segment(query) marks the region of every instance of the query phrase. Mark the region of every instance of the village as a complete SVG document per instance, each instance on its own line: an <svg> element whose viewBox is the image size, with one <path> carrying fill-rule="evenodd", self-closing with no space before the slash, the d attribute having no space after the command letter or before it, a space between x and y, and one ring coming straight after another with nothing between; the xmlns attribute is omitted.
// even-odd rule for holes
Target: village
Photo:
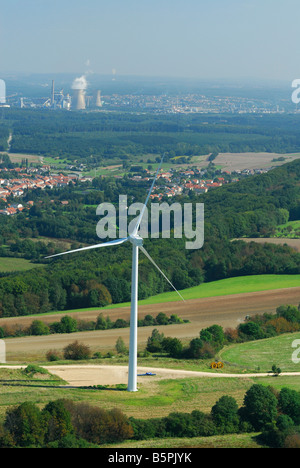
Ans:
<svg viewBox="0 0 300 468"><path fill-rule="evenodd" d="M70 184L92 182L94 177L87 177L83 174L73 173L67 173L51 174L51 167L47 165L25 168L26 167L2 168L0 175L0 202L2 202L2 209L0 209L0 214L11 216L16 214L33 205L34 201L27 201L24 206L21 200L29 190L42 189L40 190L65 187ZM244 171L231 173L228 171L217 171L217 175L212 171L201 170L196 168L177 168L167 171L163 171L159 173L156 184L151 195L151 199L160 201L164 198L169 198L182 195L187 194L191 191L197 194L201 194L205 193L209 190L219 187L230 182L237 182L240 177L252 175L255 171ZM142 173L131 173L127 178L138 183L143 183L151 181L153 175L151 170L147 169L143 169ZM16 203L12 202L12 198L16 198Z"/></svg>
<svg viewBox="0 0 300 468"><path fill-rule="evenodd" d="M70 183L75 183L78 179L78 175L70 174L71 175L59 174L50 175L50 166L43 166L40 168L18 168L18 167L11 169L3 168L1 169L0 188L0 200L5 204L4 208L0 210L0 214L5 215L14 215L24 210L25 208L23 204L19 202L13 203L9 203L12 197L19 199L23 197L28 190L42 189L43 190L47 188L51 189L57 187L65 187ZM8 177L4 179L3 174L9 173L17 174L15 178ZM80 182L92 181L92 178L86 178L82 177ZM28 208L33 205L33 201L25 202Z"/></svg>
<svg viewBox="0 0 300 468"><path fill-rule="evenodd" d="M214 174L214 170L206 171L194 167L192 168L181 169L175 168L169 171L158 174L157 183L154 187L153 192L149 198L154 199L159 201L166 197L169 198L182 195L187 194L191 191L197 194L203 194L210 190L221 186L230 182L237 182L239 178L236 173L231 173L228 171L217 171ZM133 180L143 182L151 181L152 173L146 169L147 176L135 175L130 178ZM249 171L241 171L240 176L252 175L255 172L251 170Z"/></svg>

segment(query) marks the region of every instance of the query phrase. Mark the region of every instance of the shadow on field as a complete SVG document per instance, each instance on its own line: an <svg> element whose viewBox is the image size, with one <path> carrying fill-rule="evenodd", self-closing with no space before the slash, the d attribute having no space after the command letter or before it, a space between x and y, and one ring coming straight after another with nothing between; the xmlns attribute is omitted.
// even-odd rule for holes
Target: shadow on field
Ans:
<svg viewBox="0 0 300 468"><path fill-rule="evenodd" d="M47 381L48 385L44 383L28 383L28 381L19 379L20 380L0 380L0 386L21 387L28 387L49 388L72 389L78 389L93 390L98 391L96 390L117 391L127 391L127 385L123 384L120 384L113 387L107 386L98 385L92 386L85 386L59 385L53 385L53 383L57 382L56 380L52 381Z"/></svg>

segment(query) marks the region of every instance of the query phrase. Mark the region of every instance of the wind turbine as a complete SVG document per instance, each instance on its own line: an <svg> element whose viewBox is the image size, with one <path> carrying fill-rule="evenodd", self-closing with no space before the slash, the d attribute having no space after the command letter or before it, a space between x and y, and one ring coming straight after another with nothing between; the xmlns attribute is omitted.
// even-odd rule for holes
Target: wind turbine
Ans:
<svg viewBox="0 0 300 468"><path fill-rule="evenodd" d="M54 257L97 248L108 247L125 243L126 241L130 241L132 245L132 273L131 296L130 332L129 358L128 377L128 383L127 390L131 392L137 391L137 339L138 317L138 264L139 250L141 250L157 269L171 286L178 294L183 301L185 300L158 266L143 246L143 240L138 233L143 216L155 183L164 158L163 156L158 168L144 204L132 233L128 237L86 247L65 252L53 255L45 258L52 258Z"/></svg>

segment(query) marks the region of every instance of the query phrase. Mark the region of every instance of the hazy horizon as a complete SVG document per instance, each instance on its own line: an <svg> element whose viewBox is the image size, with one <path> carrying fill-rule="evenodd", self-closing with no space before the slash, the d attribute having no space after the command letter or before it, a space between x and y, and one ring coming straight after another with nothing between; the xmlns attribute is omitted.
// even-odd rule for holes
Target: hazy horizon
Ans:
<svg viewBox="0 0 300 468"><path fill-rule="evenodd" d="M0 75L9 73L38 74L60 73L79 74L92 73L108 76L114 73L118 76L155 77L173 79L290 81L300 77L300 63L297 43L300 5L298 0L247 0L243 2L239 0L216 0L212 2L201 0L153 0L129 0L125 2L121 0L87 0L83 2L76 0L53 0L49 2L42 0L11 0L1 7L0 20L0 39L2 47L0 53Z"/></svg>

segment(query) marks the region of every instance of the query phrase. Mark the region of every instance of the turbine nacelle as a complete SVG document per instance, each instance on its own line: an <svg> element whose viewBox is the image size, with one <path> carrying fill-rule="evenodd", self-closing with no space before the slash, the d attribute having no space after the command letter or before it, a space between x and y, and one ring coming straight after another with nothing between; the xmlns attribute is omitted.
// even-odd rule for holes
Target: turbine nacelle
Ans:
<svg viewBox="0 0 300 468"><path fill-rule="evenodd" d="M141 237L137 234L130 234L128 238L128 239L134 246L141 247L143 244L143 238Z"/></svg>

